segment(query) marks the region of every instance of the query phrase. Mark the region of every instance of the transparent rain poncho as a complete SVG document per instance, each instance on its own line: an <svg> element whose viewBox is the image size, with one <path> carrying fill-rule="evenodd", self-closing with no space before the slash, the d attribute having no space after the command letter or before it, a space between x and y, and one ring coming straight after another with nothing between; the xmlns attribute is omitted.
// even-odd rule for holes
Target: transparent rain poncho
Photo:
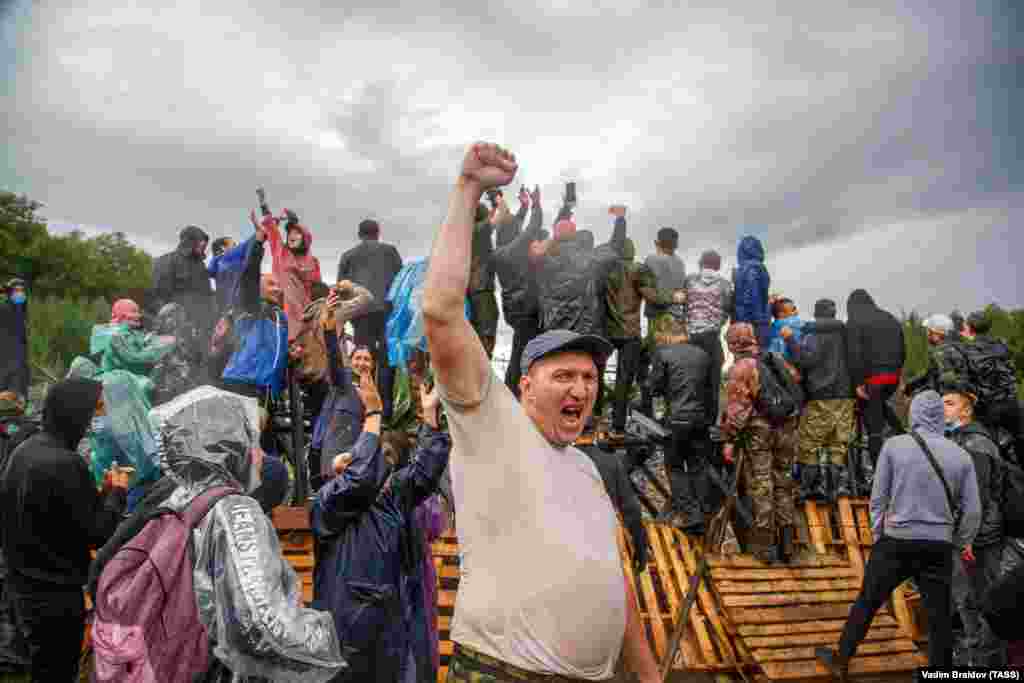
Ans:
<svg viewBox="0 0 1024 683"><path fill-rule="evenodd" d="M131 487L156 480L160 475L157 435L149 420L150 403L136 376L126 371L114 370L102 374L99 378L103 384L103 396L106 409L106 415L94 418L88 438L92 449L91 470L97 483L101 483L105 472L114 464L133 467L135 471L130 482ZM78 371L88 371L85 367L79 365Z"/></svg>
<svg viewBox="0 0 1024 683"><path fill-rule="evenodd" d="M331 614L302 607L301 586L291 565L283 558L275 529L257 501L244 493L221 498L196 530L194 580L200 616L211 637L216 681L258 681L326 683L345 667ZM241 399L233 394L204 385L152 410L150 418L160 429L164 473L179 485L164 504L178 511L211 486L232 485L248 493L259 486L259 469L253 466L252 455L259 437L251 426Z"/></svg>

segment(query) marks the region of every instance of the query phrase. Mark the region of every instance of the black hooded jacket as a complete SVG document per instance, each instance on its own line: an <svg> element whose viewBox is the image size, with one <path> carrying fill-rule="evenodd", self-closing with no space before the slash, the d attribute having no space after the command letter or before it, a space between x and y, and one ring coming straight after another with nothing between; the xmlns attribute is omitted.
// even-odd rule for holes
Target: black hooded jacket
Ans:
<svg viewBox="0 0 1024 683"><path fill-rule="evenodd" d="M337 281L348 280L367 289L374 297L368 308L366 313L386 313L391 311L391 303L386 299L394 278L403 267L402 259L395 247L375 239L364 239L360 244L344 253L340 259L337 274Z"/></svg>
<svg viewBox="0 0 1024 683"><path fill-rule="evenodd" d="M685 422L703 422L712 389L710 382L711 357L697 345L687 343L659 346L653 352L648 388L653 395L663 395L669 404L668 416L672 421Z"/></svg>
<svg viewBox="0 0 1024 683"><path fill-rule="evenodd" d="M899 321L890 313L879 308L865 290L857 289L849 296L847 304L848 369L854 388L864 384L865 380L875 375L902 372L906 356L903 328Z"/></svg>
<svg viewBox="0 0 1024 683"><path fill-rule="evenodd" d="M808 400L852 399L854 395L847 364L847 332L845 323L833 318L821 317L803 327L803 334L798 343L794 334L787 342L787 347L791 354L792 361L803 377Z"/></svg>
<svg viewBox="0 0 1024 683"><path fill-rule="evenodd" d="M1004 537L1002 505L1003 507L1005 473L997 444L985 427L975 422L953 432L949 438L969 453L974 465L982 511L982 518L976 535L973 542L973 547L984 547L1003 542Z"/></svg>
<svg viewBox="0 0 1024 683"><path fill-rule="evenodd" d="M28 322L27 304L14 305L8 301L0 302L0 348L3 352L0 356L0 392L8 390L16 391L23 397L27 396L30 379L28 360L27 330Z"/></svg>
<svg viewBox="0 0 1024 683"><path fill-rule="evenodd" d="M156 259L153 266L153 286L146 305L149 313L155 317L165 304L173 302L181 304L200 337L205 338L211 333L214 325L215 301L208 271L202 259L194 254L195 244L209 240L208 234L196 226L189 226L180 233L180 241L177 249Z"/></svg>
<svg viewBox="0 0 1024 683"><path fill-rule="evenodd" d="M43 431L30 438L15 450L0 480L0 537L12 580L79 588L87 581L91 547L101 545L116 531L126 499L125 491L116 489L105 497L98 494L87 465L75 450L90 425L102 387L101 383L84 379L69 379L55 385L49 390L44 404Z"/></svg>

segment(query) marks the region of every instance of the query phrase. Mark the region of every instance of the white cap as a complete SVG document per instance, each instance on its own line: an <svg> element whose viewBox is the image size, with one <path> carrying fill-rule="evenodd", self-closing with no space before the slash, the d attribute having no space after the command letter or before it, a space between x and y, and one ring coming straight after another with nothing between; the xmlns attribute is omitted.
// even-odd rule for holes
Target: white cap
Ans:
<svg viewBox="0 0 1024 683"><path fill-rule="evenodd" d="M940 314L934 314L923 321L923 325L926 329L943 334L948 334L954 330L954 325L952 320L948 315Z"/></svg>

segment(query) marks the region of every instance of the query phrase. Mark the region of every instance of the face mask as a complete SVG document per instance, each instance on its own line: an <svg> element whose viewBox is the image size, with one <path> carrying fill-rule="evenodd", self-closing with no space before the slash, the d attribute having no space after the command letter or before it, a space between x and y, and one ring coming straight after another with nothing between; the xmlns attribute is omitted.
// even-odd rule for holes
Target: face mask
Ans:
<svg viewBox="0 0 1024 683"><path fill-rule="evenodd" d="M952 433L958 431L962 426L962 421L958 418L951 422L946 420L946 433Z"/></svg>
<svg viewBox="0 0 1024 683"><path fill-rule="evenodd" d="M11 296L10 299L11 302L16 305L24 304L27 298L24 293L19 293Z"/></svg>
<svg viewBox="0 0 1024 683"><path fill-rule="evenodd" d="M711 280L715 278L718 274L718 272L712 269L708 268L702 268L700 272L702 279L707 280Z"/></svg>

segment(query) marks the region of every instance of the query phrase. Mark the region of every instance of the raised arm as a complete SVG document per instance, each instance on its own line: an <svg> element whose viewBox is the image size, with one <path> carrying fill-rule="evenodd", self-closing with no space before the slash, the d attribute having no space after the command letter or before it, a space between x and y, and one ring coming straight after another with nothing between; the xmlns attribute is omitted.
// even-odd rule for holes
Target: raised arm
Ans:
<svg viewBox="0 0 1024 683"><path fill-rule="evenodd" d="M464 298L468 284L475 211L483 191L510 183L518 169L514 156L494 144L476 143L469 148L463 161L460 174L451 192L447 218L435 236L426 277L423 305L424 326L436 378L452 401L468 406L477 404L482 398L485 379L492 370L482 344L464 314Z"/></svg>

